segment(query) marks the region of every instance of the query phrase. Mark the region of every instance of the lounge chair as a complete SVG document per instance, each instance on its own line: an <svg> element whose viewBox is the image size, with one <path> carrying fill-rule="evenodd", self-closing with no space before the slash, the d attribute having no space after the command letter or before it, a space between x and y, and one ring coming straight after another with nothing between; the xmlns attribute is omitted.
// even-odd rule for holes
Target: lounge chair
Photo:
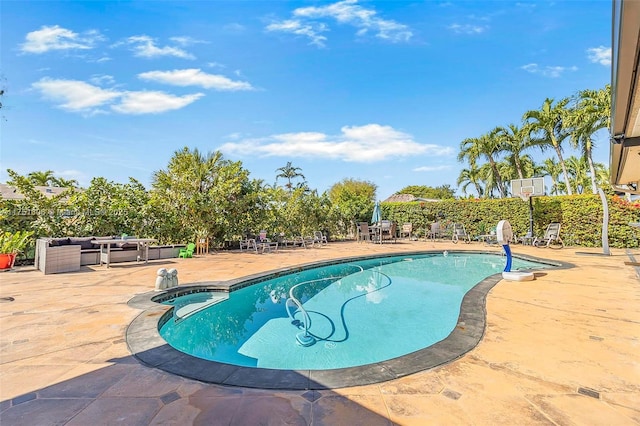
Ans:
<svg viewBox="0 0 640 426"><path fill-rule="evenodd" d="M533 245L537 247L542 247L557 248L559 249L564 247L564 243L560 237L560 232L561 224L557 222L549 224L546 229L545 233L543 237L534 239Z"/></svg>
<svg viewBox="0 0 640 426"><path fill-rule="evenodd" d="M257 249L261 249L263 254L267 249L270 253L272 249L277 251L278 247L278 241L272 241L267 237L267 233L265 230L261 230L259 234L258 240L256 243Z"/></svg>
<svg viewBox="0 0 640 426"><path fill-rule="evenodd" d="M471 242L471 236L467 233L465 228L463 224L459 223L455 223L453 224L452 235L452 241L455 245L459 240L461 240L468 244Z"/></svg>
<svg viewBox="0 0 640 426"><path fill-rule="evenodd" d="M189 258L193 257L194 249L195 251L196 246L194 243L190 243L185 247L187 248L180 249L180 251L178 255L179 258Z"/></svg>

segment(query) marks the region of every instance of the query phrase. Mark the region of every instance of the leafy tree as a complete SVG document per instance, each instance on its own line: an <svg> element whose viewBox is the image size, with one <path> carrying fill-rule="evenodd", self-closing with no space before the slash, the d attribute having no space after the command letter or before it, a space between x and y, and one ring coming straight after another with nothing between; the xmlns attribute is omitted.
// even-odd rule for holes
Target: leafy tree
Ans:
<svg viewBox="0 0 640 426"><path fill-rule="evenodd" d="M149 226L149 218L146 213L149 200L148 193L143 185L132 177L127 184L115 183L99 176L92 179L90 186L85 190L74 193L70 201L74 208L73 221L73 234L81 236L104 235L120 235L124 233L131 235L155 236L153 230Z"/></svg>
<svg viewBox="0 0 640 426"><path fill-rule="evenodd" d="M262 224L261 228L269 231L271 237L311 236L313 232L327 228L326 220L331 205L326 195L319 196L316 190L309 190L305 187L298 187L291 192L285 191L281 188L268 188L266 192L269 202L264 216L266 220Z"/></svg>
<svg viewBox="0 0 640 426"><path fill-rule="evenodd" d="M554 99L546 98L540 110L532 110L528 111L524 114L523 119L529 126L533 140L543 149L548 146L554 149L562 169L568 194L572 195L569 176L565 162L562 153L562 143L569 135L568 127L565 119L567 115L567 106L569 102L568 98L562 99L554 104Z"/></svg>
<svg viewBox="0 0 640 426"><path fill-rule="evenodd" d="M75 209L71 200L78 190L74 188L69 188L59 194L48 197L35 188L33 181L29 178L21 175L8 168L9 179L8 184L16 187L18 192L22 194L25 198L9 202L3 201L3 207L7 210L11 210L10 215L13 219L13 226L18 226L22 229L33 231L35 238L46 236L61 236L72 235L74 231Z"/></svg>
<svg viewBox="0 0 640 426"><path fill-rule="evenodd" d="M332 204L335 212L335 217L341 228L342 232L346 233L355 226L356 222L369 222L375 203L377 186L371 182L346 178L332 186L328 192L328 197Z"/></svg>
<svg viewBox="0 0 640 426"><path fill-rule="evenodd" d="M434 188L433 187L422 185L415 185L407 186L396 193L400 194L410 194L418 198L439 199L451 199L455 198L455 190L451 188L449 184L445 184Z"/></svg>
<svg viewBox="0 0 640 426"><path fill-rule="evenodd" d="M284 185L289 189L289 192L292 192L293 188L292 180L298 178L303 178L303 184L307 184L304 182L305 176L301 173L300 173L302 169L298 167L294 167L290 161L286 165L280 168L276 169L276 171L280 171L280 173L276 175L276 183L278 178L283 178L287 179L287 184Z"/></svg>
<svg viewBox="0 0 640 426"><path fill-rule="evenodd" d="M237 201L242 199L248 187L248 171L242 168L242 163L224 160L222 154L218 151L204 155L198 150L185 147L175 152L166 169L157 171L153 174L152 193L153 204L156 209L163 207L172 220L180 226L180 233L176 236L187 239L210 237L219 242L224 241L230 233L240 233L233 218L247 208L247 204Z"/></svg>

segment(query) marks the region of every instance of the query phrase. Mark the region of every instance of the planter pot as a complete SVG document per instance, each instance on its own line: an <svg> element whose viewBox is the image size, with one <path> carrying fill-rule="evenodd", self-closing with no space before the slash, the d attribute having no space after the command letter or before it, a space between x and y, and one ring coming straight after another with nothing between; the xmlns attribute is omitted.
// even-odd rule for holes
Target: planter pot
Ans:
<svg viewBox="0 0 640 426"><path fill-rule="evenodd" d="M0 270L3 270L12 268L15 261L16 255L17 254L12 253L10 254L0 254Z"/></svg>

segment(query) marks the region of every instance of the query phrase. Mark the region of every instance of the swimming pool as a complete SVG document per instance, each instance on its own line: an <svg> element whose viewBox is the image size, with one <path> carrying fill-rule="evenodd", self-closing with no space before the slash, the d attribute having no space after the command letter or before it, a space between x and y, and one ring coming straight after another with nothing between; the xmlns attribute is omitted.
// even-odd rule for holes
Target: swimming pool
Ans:
<svg viewBox="0 0 640 426"><path fill-rule="evenodd" d="M285 275L270 278L229 293L205 291L181 296L162 302L174 307L164 317L159 328L160 335L173 347L180 351L205 360L255 369L298 370L322 370L341 369L377 364L418 352L444 340L460 325L461 304L467 292L486 278L503 270L505 258L496 254L463 253L429 253L354 260L301 270ZM512 269L542 269L550 265L516 258Z"/></svg>

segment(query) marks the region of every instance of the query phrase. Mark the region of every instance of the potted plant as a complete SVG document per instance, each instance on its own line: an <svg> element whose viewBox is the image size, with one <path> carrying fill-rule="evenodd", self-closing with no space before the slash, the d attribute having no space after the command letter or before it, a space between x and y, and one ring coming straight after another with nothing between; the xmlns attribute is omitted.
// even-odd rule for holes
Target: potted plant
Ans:
<svg viewBox="0 0 640 426"><path fill-rule="evenodd" d="M8 232L0 233L0 270L5 270L13 267L17 254L23 251L27 245L30 237L33 235L33 231L18 231L14 233L6 231Z"/></svg>

